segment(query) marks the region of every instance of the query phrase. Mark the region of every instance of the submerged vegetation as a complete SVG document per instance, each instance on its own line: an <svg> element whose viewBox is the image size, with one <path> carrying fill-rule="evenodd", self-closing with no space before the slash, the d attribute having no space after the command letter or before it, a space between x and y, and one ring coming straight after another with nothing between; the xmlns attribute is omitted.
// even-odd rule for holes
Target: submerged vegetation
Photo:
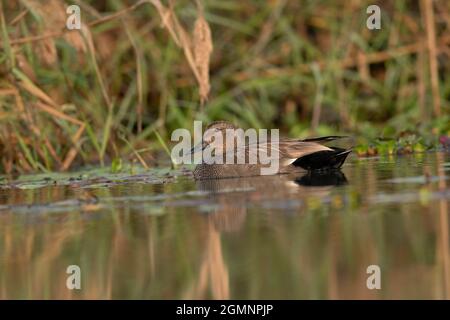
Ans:
<svg viewBox="0 0 450 320"><path fill-rule="evenodd" d="M381 30L369 30L366 25L368 1L238 1L234 0L176 1L143 0L139 1L48 0L16 0L0 3L0 148L2 173L20 173L34 171L66 170L82 165L99 163L111 165L113 172L121 171L124 162L139 163L145 168L157 165L156 152L167 150L171 130L181 127L191 129L193 120L230 120L243 127L280 128L288 135L303 137L322 134L349 134L357 137L355 150L358 155L389 154L415 152L450 145L446 140L450 133L450 49L450 3L444 0L396 1L381 3ZM71 3L81 7L82 29L69 31L65 27L67 17L66 8Z"/></svg>

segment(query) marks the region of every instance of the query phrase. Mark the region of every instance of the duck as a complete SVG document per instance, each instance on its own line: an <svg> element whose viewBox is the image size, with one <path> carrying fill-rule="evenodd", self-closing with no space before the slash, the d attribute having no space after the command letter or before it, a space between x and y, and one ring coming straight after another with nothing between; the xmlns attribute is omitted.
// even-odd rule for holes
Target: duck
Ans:
<svg viewBox="0 0 450 320"><path fill-rule="evenodd" d="M213 148L213 153L220 156L224 159L231 154L231 157L236 160L240 150L245 152L246 158L246 162L242 163L235 161L233 163L213 163L204 160L195 167L193 175L196 180L216 179L258 176L268 174L263 172L262 168L267 167L267 164L260 163L259 158L256 163L248 161L249 155L253 152L260 152L260 150L270 150L271 156L273 151L277 151L278 168L270 173L273 174L280 174L298 171L318 171L339 170L352 150L351 148L327 147L324 143L344 138L344 136L328 136L304 139L279 138L278 144L272 144L269 139L265 142L258 142L250 144L246 141L242 146L236 142L238 138L234 134L235 143L227 143L227 132L237 132L236 130L240 128L227 121L215 121L208 125L203 136L202 142L195 146L191 150L191 154L204 151ZM217 135L222 135L221 143L217 143L216 139Z"/></svg>

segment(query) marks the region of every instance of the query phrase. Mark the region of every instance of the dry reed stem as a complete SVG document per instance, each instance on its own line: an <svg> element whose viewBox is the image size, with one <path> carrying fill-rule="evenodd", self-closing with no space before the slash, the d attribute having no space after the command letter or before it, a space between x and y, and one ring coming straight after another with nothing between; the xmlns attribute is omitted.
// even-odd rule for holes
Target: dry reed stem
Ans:
<svg viewBox="0 0 450 320"><path fill-rule="evenodd" d="M86 125L83 123L72 138L73 147L70 149L66 156L66 157L63 162L61 169L62 170L64 171L68 169L72 163L78 153L79 146L79 142L83 133L85 129Z"/></svg>
<svg viewBox="0 0 450 320"><path fill-rule="evenodd" d="M133 11L143 4L147 3L149 1L147 0L141 0L139 1L133 5L117 12L103 17L91 22L87 24L90 27L112 20L121 16L128 13L128 12Z"/></svg>
<svg viewBox="0 0 450 320"><path fill-rule="evenodd" d="M181 40L179 39L178 34L184 31L180 26L176 17L172 11L168 9L164 6L162 4L159 0L148 0L148 2L155 6L162 21L162 24L169 32L176 45L180 47L182 46ZM180 28L177 30L175 29Z"/></svg>
<svg viewBox="0 0 450 320"><path fill-rule="evenodd" d="M133 146L132 146L130 142L123 137L118 137L122 140L129 146L133 153L141 164L145 169L149 169L149 167L146 162L141 156L138 151L135 150Z"/></svg>
<svg viewBox="0 0 450 320"><path fill-rule="evenodd" d="M13 26L16 24L24 17L28 14L29 10L26 9L21 12L12 20L10 24Z"/></svg>
<svg viewBox="0 0 450 320"><path fill-rule="evenodd" d="M195 61L195 67L197 68L199 76L198 83L199 81L199 92L202 105L207 99L210 91L209 70L210 59L213 49L212 39L211 35L211 31L208 24L204 18L202 9L198 9L198 15L197 19L195 23L193 34L193 53Z"/></svg>
<svg viewBox="0 0 450 320"><path fill-rule="evenodd" d="M367 84L370 80L369 64L367 62L367 57L364 51L360 50L358 50L356 56L357 54L357 61L358 69L360 76L361 80Z"/></svg>
<svg viewBox="0 0 450 320"><path fill-rule="evenodd" d="M29 79L21 78L19 84L22 88L28 92L33 96L56 108L58 107L57 103L42 90L32 82Z"/></svg>
<svg viewBox="0 0 450 320"><path fill-rule="evenodd" d="M149 168L149 167L146 162L142 157L137 151L133 150L133 152L140 163L144 168L144 169L148 170Z"/></svg>
<svg viewBox="0 0 450 320"><path fill-rule="evenodd" d="M15 90L17 89L11 88L0 88L0 96L2 96L15 95L17 91Z"/></svg>
<svg viewBox="0 0 450 320"><path fill-rule="evenodd" d="M51 115L56 118L67 121L80 126L83 126L84 124L83 122L77 119L67 115L56 109L52 107L41 102L38 102L34 104L34 105L43 111Z"/></svg>
<svg viewBox="0 0 450 320"><path fill-rule="evenodd" d="M33 166L29 164L22 152L18 151L20 152L17 152L17 161L20 167L24 169L26 172L30 172L33 171Z"/></svg>
<svg viewBox="0 0 450 320"><path fill-rule="evenodd" d="M426 85L425 62L425 49L424 45L421 45L417 53L417 68L416 72L417 78L417 83L418 101L421 119L426 120L428 117L426 110Z"/></svg>
<svg viewBox="0 0 450 320"><path fill-rule="evenodd" d="M213 48L211 33L209 26L204 18L203 7L199 1L196 1L197 7L197 19L195 23L192 38L186 30L181 25L172 8L167 8L158 0L148 0L157 10L161 18L163 26L167 29L172 38L177 45L182 48L189 65L199 85L199 95L202 106L208 98L210 89L209 74L209 66L210 58Z"/></svg>
<svg viewBox="0 0 450 320"><path fill-rule="evenodd" d="M433 0L421 0L422 3L421 8L424 12L423 13L425 20L426 33L428 50L429 58L429 63L431 82L431 87L433 99L433 109L435 118L440 117L441 113L441 105L439 89L439 81L438 68L437 57L438 53L436 45L435 18L434 19Z"/></svg>

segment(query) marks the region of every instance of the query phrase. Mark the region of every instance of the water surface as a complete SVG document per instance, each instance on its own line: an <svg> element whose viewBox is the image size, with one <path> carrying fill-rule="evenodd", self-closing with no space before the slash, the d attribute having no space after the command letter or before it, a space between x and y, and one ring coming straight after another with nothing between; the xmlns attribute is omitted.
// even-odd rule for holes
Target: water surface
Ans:
<svg viewBox="0 0 450 320"><path fill-rule="evenodd" d="M33 176L14 181L3 180L0 189L0 299L73 299L174 299L345 299L411 299L415 298L448 299L450 295L449 207L450 203L450 153L427 153L400 157L350 158L340 173L329 175L288 175L195 182L187 170L130 173L111 175L74 173L57 177ZM69 290L66 286L68 265L78 265L81 269L81 290ZM381 269L381 290L368 290L366 268L375 264Z"/></svg>

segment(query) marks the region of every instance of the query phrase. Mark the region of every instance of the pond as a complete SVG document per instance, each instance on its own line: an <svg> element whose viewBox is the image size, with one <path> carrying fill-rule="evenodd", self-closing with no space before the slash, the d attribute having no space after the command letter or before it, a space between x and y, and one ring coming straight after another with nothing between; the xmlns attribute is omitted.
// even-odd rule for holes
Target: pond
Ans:
<svg viewBox="0 0 450 320"><path fill-rule="evenodd" d="M413 299L417 298L450 299L449 211L450 203L450 153L424 153L415 155L365 158L350 157L339 173L283 175L238 179L228 179L194 182L189 169L124 172L117 174L95 171L52 176L26 176L14 181L3 179L0 186L0 299L335 299ZM67 288L68 266L79 266L82 288L71 290ZM368 266L379 266L382 288L368 289Z"/></svg>

